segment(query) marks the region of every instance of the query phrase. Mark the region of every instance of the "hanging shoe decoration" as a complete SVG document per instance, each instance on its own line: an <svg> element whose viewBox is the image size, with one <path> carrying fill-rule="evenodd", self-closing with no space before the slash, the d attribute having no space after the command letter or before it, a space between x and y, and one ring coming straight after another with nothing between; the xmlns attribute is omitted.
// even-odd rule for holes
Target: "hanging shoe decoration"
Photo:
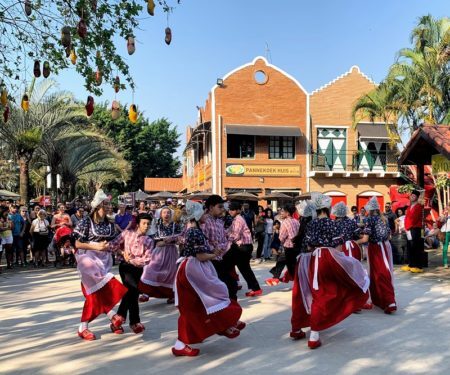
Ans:
<svg viewBox="0 0 450 375"><path fill-rule="evenodd" d="M120 89L120 80L119 76L116 76L114 82L114 89L115 93L118 93Z"/></svg>
<svg viewBox="0 0 450 375"><path fill-rule="evenodd" d="M100 86L102 83L102 74L100 70L98 68L95 74L95 82L97 86Z"/></svg>
<svg viewBox="0 0 450 375"><path fill-rule="evenodd" d="M171 27L166 27L165 32L165 43L168 45L170 45L172 40L172 32L170 28Z"/></svg>
<svg viewBox="0 0 450 375"><path fill-rule="evenodd" d="M93 114L94 108L94 98L92 96L88 96L86 105L85 107L87 116L89 117Z"/></svg>
<svg viewBox="0 0 450 375"><path fill-rule="evenodd" d="M22 98L21 103L21 105L22 109L26 112L28 112L29 108L29 98L27 94L25 93Z"/></svg>
<svg viewBox="0 0 450 375"><path fill-rule="evenodd" d="M66 48L70 46L71 44L71 30L69 26L64 26L61 31L61 42L63 46L64 47Z"/></svg>
<svg viewBox="0 0 450 375"><path fill-rule="evenodd" d="M133 36L129 36L128 38L127 45L127 50L129 55L133 55L135 51L135 40Z"/></svg>
<svg viewBox="0 0 450 375"><path fill-rule="evenodd" d="M129 109L129 118L130 122L135 123L137 122L138 112L137 114L137 109L136 105L132 104Z"/></svg>
<svg viewBox="0 0 450 375"><path fill-rule="evenodd" d="M76 50L72 49L70 55L70 59L72 64L75 65L77 60L77 56L75 51Z"/></svg>
<svg viewBox="0 0 450 375"><path fill-rule="evenodd" d="M87 35L87 25L84 19L82 18L81 18L78 24L77 29L78 34L83 40Z"/></svg>
<svg viewBox="0 0 450 375"><path fill-rule="evenodd" d="M148 0L147 3L147 9L148 13L152 16L154 16L154 14L155 4L153 0Z"/></svg>
<svg viewBox="0 0 450 375"><path fill-rule="evenodd" d="M25 0L24 6L25 12L25 13L28 17L31 16L32 12L32 5L30 0Z"/></svg>
<svg viewBox="0 0 450 375"><path fill-rule="evenodd" d="M120 108L120 104L118 101L114 100L112 103L111 111L111 115L113 120L117 120L120 117L121 113Z"/></svg>
<svg viewBox="0 0 450 375"><path fill-rule="evenodd" d="M35 60L34 65L33 73L36 78L39 78L41 75L40 61L39 60Z"/></svg>
<svg viewBox="0 0 450 375"><path fill-rule="evenodd" d="M97 10L97 0L92 0L90 1L91 5L91 10L95 13Z"/></svg>
<svg viewBox="0 0 450 375"><path fill-rule="evenodd" d="M43 74L44 78L48 78L48 75L49 77L51 71L50 69L50 65L48 61L45 61L43 65Z"/></svg>
<svg viewBox="0 0 450 375"><path fill-rule="evenodd" d="M3 117L5 124L8 121L9 117L9 115L10 111L8 106L7 105L3 113Z"/></svg>
<svg viewBox="0 0 450 375"><path fill-rule="evenodd" d="M1 93L0 100L0 101L2 105L2 106L6 106L8 102L7 94L7 90L5 89L3 89Z"/></svg>

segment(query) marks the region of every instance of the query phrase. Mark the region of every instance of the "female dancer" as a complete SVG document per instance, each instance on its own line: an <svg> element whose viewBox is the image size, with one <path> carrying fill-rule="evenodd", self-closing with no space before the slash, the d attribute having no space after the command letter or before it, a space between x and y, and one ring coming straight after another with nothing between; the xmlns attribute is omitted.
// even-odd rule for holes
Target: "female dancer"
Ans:
<svg viewBox="0 0 450 375"><path fill-rule="evenodd" d="M91 205L92 213L78 223L73 233L75 239L77 268L81 278L82 291L86 299L84 305L78 332L79 337L86 340L95 340L96 336L88 329L88 323L95 319L99 314L106 313L111 322L110 328L115 333L123 333L123 318L116 314L113 308L122 298L128 290L111 274L112 260L111 253L106 250L110 249L107 241L112 240L115 234L114 225L106 219L106 208L110 203L105 193L100 189L96 193Z"/></svg>
<svg viewBox="0 0 450 375"><path fill-rule="evenodd" d="M299 259L293 287L292 304L292 312L290 337L296 340L306 337L301 328L312 327L308 344L309 348L314 349L321 346L319 332L337 324L354 312L362 308L368 298L369 280L360 262L353 258L344 255L340 250L342 240L333 221L329 218L330 198L321 194L312 194L317 211L317 218L313 220L307 225L305 241L311 253L301 253Z"/></svg>
<svg viewBox="0 0 450 375"><path fill-rule="evenodd" d="M140 299L141 302L148 300L148 296L158 298L167 298L167 303L173 303L174 292L173 287L177 268L176 263L179 256L177 246L178 237L180 236L182 231L180 226L172 221L172 211L167 206L160 209L160 221L156 224L155 233L151 235L155 244L149 264L144 267L142 276L139 285L139 290L146 295Z"/></svg>
<svg viewBox="0 0 450 375"><path fill-rule="evenodd" d="M127 314L129 312L129 317L130 327L134 333L138 334L145 330L144 326L140 321L138 300L139 296L138 285L143 271L143 267L150 262L153 245L152 239L146 235L152 219L150 215L146 213L140 213L137 218L137 228L133 230L128 229L120 233L118 237L110 243L110 250L117 250L122 249L123 259L119 266L119 271L123 284L127 287L128 291L123 297L118 309L118 315L123 322L126 320Z"/></svg>
<svg viewBox="0 0 450 375"><path fill-rule="evenodd" d="M390 228L388 223L384 216L380 215L380 207L376 197L372 197L366 206L366 210L369 212L369 216L366 220L366 227L364 231L369 242L368 249L368 264L370 279L370 292L373 303L377 306L384 310L385 314L391 314L397 310L393 282L393 263L391 246L389 241L390 233Z"/></svg>
<svg viewBox="0 0 450 375"><path fill-rule="evenodd" d="M181 263L176 276L175 289L176 304L180 313L178 321L178 338L171 352L176 356L197 356L201 350L191 348L189 344L200 343L208 337L216 334L225 336L231 339L239 336L241 330L247 325L239 320L242 310L238 302L229 298L228 288L219 278L211 261L223 253L217 248L213 253L198 223L204 213L202 205L196 202L187 201L186 209L189 220L184 250L185 257Z"/></svg>

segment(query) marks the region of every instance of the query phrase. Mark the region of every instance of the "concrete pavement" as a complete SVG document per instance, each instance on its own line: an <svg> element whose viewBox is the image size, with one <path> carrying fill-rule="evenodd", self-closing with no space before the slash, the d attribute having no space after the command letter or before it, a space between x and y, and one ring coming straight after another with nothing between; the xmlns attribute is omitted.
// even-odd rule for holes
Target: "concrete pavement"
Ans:
<svg viewBox="0 0 450 375"><path fill-rule="evenodd" d="M244 309L243 320L249 324L237 339L231 340L217 336L208 339L204 344L194 346L201 349L200 357L193 358L174 358L169 350L177 337L177 309L163 300L153 300L141 305L141 318L147 329L143 335L134 335L126 325L126 333L120 336L110 333L105 315L90 324L98 339L92 342L84 342L75 335L83 303L78 276L75 269L49 269L0 274L0 373L17 374L153 374L195 374L204 373L231 374L288 374L301 372L307 374L447 374L450 370L450 284L447 280L430 279L396 271L396 291L399 310L395 315L389 316L376 309L353 315L340 324L325 331L321 335L324 346L314 351L307 349L306 340L293 342L288 337L290 326L290 292L286 284L270 287L264 286L264 296L257 298L247 298L240 292L240 302ZM259 281L267 279L270 263L254 266Z"/></svg>

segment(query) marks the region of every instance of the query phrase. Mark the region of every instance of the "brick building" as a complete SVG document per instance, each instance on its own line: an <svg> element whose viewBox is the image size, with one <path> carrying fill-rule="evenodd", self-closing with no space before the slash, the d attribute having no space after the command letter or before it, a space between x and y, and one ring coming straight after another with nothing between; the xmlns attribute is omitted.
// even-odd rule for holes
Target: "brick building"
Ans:
<svg viewBox="0 0 450 375"><path fill-rule="evenodd" d="M185 192L208 191L223 195L244 190L262 195L272 192L282 192L295 196L310 191L321 191L333 197L334 202L342 200L351 205L355 204L362 205L371 195L377 195L381 201L387 200L389 186L396 183L398 172L395 153L388 148L388 135L383 124L361 123L353 129L351 116L353 104L357 98L374 88L375 84L356 67L311 94L307 93L297 80L262 57L257 57L252 62L239 67L220 79L210 92L204 106L198 109L198 120L196 125L187 129L186 147L184 151L183 186Z"/></svg>

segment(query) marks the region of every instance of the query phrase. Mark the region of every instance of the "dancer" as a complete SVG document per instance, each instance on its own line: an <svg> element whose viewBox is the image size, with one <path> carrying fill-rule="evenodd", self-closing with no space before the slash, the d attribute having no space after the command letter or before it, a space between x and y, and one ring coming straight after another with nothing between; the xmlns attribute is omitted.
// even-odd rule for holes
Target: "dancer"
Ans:
<svg viewBox="0 0 450 375"><path fill-rule="evenodd" d="M297 220L292 217L296 211L296 208L292 205L287 205L281 210L281 215L283 220L281 224L279 236L280 241L284 249L286 260L286 265L288 272L287 276L290 281L294 279L296 259L299 254L298 249L295 249L294 246L293 239L297 236L300 224L298 220Z"/></svg>
<svg viewBox="0 0 450 375"><path fill-rule="evenodd" d="M348 209L344 202L340 202L333 206L331 214L336 217L335 221L338 231L342 236L344 241L343 247L343 251L345 255L353 257L358 260L362 262L362 252L360 246L360 244L367 242L367 238L359 238L360 236L361 230L355 221L351 219L347 216L348 213Z"/></svg>
<svg viewBox="0 0 450 375"><path fill-rule="evenodd" d="M397 310L394 288L392 248L389 241L390 233L390 228L386 218L380 214L380 207L376 197L372 197L366 205L366 209L369 213L369 217L366 220L366 226L364 232L368 238L369 243L368 248L368 264L370 279L370 293L372 301L375 305L383 309L386 314L391 314Z"/></svg>
<svg viewBox="0 0 450 375"><path fill-rule="evenodd" d="M253 248L253 242L250 230L247 225L244 218L240 215L241 209L239 202L231 202L229 206L229 212L233 219L231 226L228 231L228 236L230 243L230 249L228 253L232 258L233 262L238 268L247 283L249 291L245 295L251 297L260 296L263 292L258 282L250 265L250 260L252 256Z"/></svg>
<svg viewBox="0 0 450 375"><path fill-rule="evenodd" d="M141 303L149 299L147 297L166 298L169 304L174 302L173 297L174 297L173 286L177 268L176 263L179 255L177 245L178 239L182 232L182 228L172 220L172 210L166 206L161 208L159 221L155 225L154 232L151 236L155 244L150 261L144 268L141 279L139 283L139 289L144 295L140 299Z"/></svg>
<svg viewBox="0 0 450 375"><path fill-rule="evenodd" d="M129 321L131 330L137 334L142 332L146 329L140 321L138 300L139 296L138 286L143 272L143 267L149 263L151 259L151 253L153 246L153 240L145 234L149 228L152 218L148 213L140 213L137 218L137 228L133 230L128 229L120 233L118 237L110 243L110 250L122 250L124 260L119 265L119 271L123 284L127 287L128 291L123 297L118 309L117 313L121 321L125 323L129 311ZM123 328L121 332L115 333L123 333Z"/></svg>
<svg viewBox="0 0 450 375"><path fill-rule="evenodd" d="M227 287L218 277L217 273L211 261L223 253L217 248L212 251L205 236L198 223L204 214L202 205L188 200L186 206L187 216L189 220L184 250L184 256L177 273L175 287L175 303L179 310L180 314L178 321L178 338L171 352L176 356L197 356L201 350L192 348L188 345L198 343L215 334L226 336L231 339L239 336L241 330L246 326L244 322L238 321L243 310L235 300L229 298Z"/></svg>
<svg viewBox="0 0 450 375"><path fill-rule="evenodd" d="M90 215L80 221L77 225L73 233L75 239L77 268L81 279L82 291L86 299L84 305L78 332L79 337L85 340L95 340L96 336L88 328L88 323L95 319L99 314L106 313L111 322L110 327L113 333L123 333L122 319L113 309L126 293L127 289L111 274L112 260L111 253L107 251L109 247L108 242L113 239L115 234L114 225L106 219L106 208L110 203L106 194L99 188L91 204L92 210Z"/></svg>
<svg viewBox="0 0 450 375"><path fill-rule="evenodd" d="M331 205L331 198L317 193L312 195L318 217L307 225L305 241L311 253L300 253L293 287L292 304L292 312L290 337L296 340L306 337L301 328L312 327L308 343L309 349L315 349L321 346L319 331L329 328L337 324L354 312L362 308L368 298L369 280L360 262L353 258L347 256L339 250L343 242L334 223L329 217L329 209Z"/></svg>

